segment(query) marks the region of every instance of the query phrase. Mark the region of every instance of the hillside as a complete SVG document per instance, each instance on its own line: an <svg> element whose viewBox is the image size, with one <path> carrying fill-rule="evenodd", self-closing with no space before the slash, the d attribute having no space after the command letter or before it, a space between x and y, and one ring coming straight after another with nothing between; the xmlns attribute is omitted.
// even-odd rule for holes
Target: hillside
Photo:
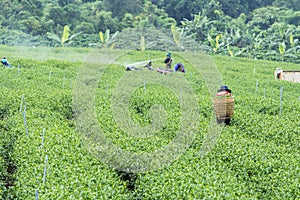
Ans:
<svg viewBox="0 0 300 200"><path fill-rule="evenodd" d="M165 51L142 51L74 48L12 47L0 46L14 68L1 67L0 76L0 152L0 191L2 199L117 199L299 199L300 192L298 180L300 159L299 137L300 107L300 84L282 81L274 79L274 70L278 68L300 70L299 64L249 59L224 56L210 56L200 53L172 52L173 62L183 62L187 71L186 75L172 74L167 76L142 68L151 59L154 68L164 67ZM211 100L221 83L231 87L235 100L235 112L230 124L226 126L216 124ZM124 65L140 67L139 71L125 71Z"/></svg>
<svg viewBox="0 0 300 200"><path fill-rule="evenodd" d="M138 50L142 49L164 51L204 51L213 55L217 54L267 60L300 63L300 34L300 9L298 0L285 1L281 0L234 0L196 0L192 1L180 0L165 1L159 0L127 0L125 5L124 0L56 0L52 1L46 0L3 0L0 4L2 11L0 15L0 36L1 44L10 46L55 47L78 47L109 48Z"/></svg>

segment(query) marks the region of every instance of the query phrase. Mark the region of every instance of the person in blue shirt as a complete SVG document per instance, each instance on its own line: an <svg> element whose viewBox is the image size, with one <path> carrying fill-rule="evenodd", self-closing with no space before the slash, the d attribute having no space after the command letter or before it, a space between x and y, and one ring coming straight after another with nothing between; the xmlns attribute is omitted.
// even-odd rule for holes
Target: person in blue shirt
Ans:
<svg viewBox="0 0 300 200"><path fill-rule="evenodd" d="M178 63L174 65L174 72L180 72L185 73L184 65L182 63Z"/></svg>
<svg viewBox="0 0 300 200"><path fill-rule="evenodd" d="M10 65L6 58L4 56L3 59L1 61L2 64L6 66L10 66Z"/></svg>

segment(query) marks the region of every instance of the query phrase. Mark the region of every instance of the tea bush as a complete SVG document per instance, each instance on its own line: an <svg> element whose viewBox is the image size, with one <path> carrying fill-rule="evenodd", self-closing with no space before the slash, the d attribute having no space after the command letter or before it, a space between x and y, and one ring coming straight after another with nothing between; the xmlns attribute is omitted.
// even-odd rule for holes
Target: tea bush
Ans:
<svg viewBox="0 0 300 200"><path fill-rule="evenodd" d="M202 146L210 128L212 112L211 94L207 85L206 79L197 66L205 63L201 55L192 59L180 53L174 53L174 59L185 64L187 74L182 76L195 96L199 114L197 119L199 123L195 132L195 136L186 150L180 157L171 161L168 166L156 170L137 173L124 172L113 168L93 154L82 140L82 136L75 128L76 113L72 105L77 74L82 66L88 67L87 63L66 61L58 59L38 60L31 58L17 58L11 62L20 64L11 69L2 68L0 75L1 87L0 102L0 170L0 189L2 199L34 199L37 194L39 199L296 199L300 197L299 172L300 157L299 136L300 114L300 84L273 79L276 66L286 65L285 68L300 70L300 65L217 56L212 57L222 78L222 84L226 84L232 89L235 100L235 111L230 125L224 126L215 146L205 154L201 154ZM136 71L126 72L123 65L158 58L153 64L154 67L163 67L164 52L151 51L147 52L131 51L119 57L112 64L92 63L101 73L95 93L95 111L98 122L106 137L115 145L128 152L139 153L151 152L161 149L175 138L182 124L180 120L184 113L181 109L181 99L171 87L166 87L160 84L145 83L135 89L128 100L129 118L141 129L155 123L157 131L144 137L137 137L123 130L116 121L112 107L114 103L112 97L119 96L115 89L122 77ZM281 112L280 111L280 91L283 87L282 93ZM167 76L161 75L162 78L171 79L177 76ZM157 122L153 121L153 116L160 117Z"/></svg>

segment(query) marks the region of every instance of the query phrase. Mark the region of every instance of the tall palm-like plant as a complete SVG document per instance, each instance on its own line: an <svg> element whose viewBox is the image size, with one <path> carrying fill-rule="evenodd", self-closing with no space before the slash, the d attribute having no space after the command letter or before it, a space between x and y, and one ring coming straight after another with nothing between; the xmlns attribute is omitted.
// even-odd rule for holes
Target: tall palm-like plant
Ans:
<svg viewBox="0 0 300 200"><path fill-rule="evenodd" d="M285 46L286 48L285 42L283 42L279 44L279 49L278 47L281 58L281 60L283 63L285 51Z"/></svg>
<svg viewBox="0 0 300 200"><path fill-rule="evenodd" d="M182 50L184 50L186 46L190 46L188 45L195 42L193 39L194 34L192 34L188 35L184 28L180 28L178 27L174 24L172 24L171 28L171 32L173 37L173 41L177 49Z"/></svg>
<svg viewBox="0 0 300 200"><path fill-rule="evenodd" d="M204 41L207 37L211 29L212 30L214 27L214 21L211 20L200 12L196 15L194 15L192 20L184 19L184 21L181 21L181 22L183 26L186 30L187 34L197 33L196 34L195 36L197 41Z"/></svg>
<svg viewBox="0 0 300 200"><path fill-rule="evenodd" d="M91 46L95 46L101 48L108 48L113 49L115 45L115 40L118 33L118 31L116 32L111 36L110 31L111 30L107 29L104 34L101 30L99 33L99 35L100 43L92 43L88 45Z"/></svg>
<svg viewBox="0 0 300 200"><path fill-rule="evenodd" d="M208 36L208 40L210 44L210 46L212 50L214 53L214 54L217 53L218 50L225 45L224 43L220 43L220 39L222 38L222 34L218 34L215 38L214 40L209 34Z"/></svg>
<svg viewBox="0 0 300 200"><path fill-rule="evenodd" d="M275 53L277 57L280 57L281 61L288 61L295 62L299 60L299 56L298 49L300 49L299 42L298 38L293 36L298 34L296 33L298 32L296 28L292 26L288 26L284 24L276 23L275 22L269 30L268 28L268 37L267 37L269 49L270 49Z"/></svg>
<svg viewBox="0 0 300 200"><path fill-rule="evenodd" d="M156 42L152 42L146 43L145 37L143 36L141 36L140 43L140 47L141 51L144 51L149 48L156 45Z"/></svg>
<svg viewBox="0 0 300 200"><path fill-rule="evenodd" d="M112 36L111 38L110 31L108 28L103 35L103 33L101 30L99 33L100 40L104 48L109 48L113 49L115 45L114 40L115 42L115 37L117 36L118 32L115 32Z"/></svg>
<svg viewBox="0 0 300 200"><path fill-rule="evenodd" d="M61 39L57 34L51 33L48 32L47 35L48 38L51 39L55 40L56 41L61 44L61 46L65 47L65 44L70 45L72 43L72 39L73 39L80 34L80 32L72 35L70 37L70 28L66 25L65 24L63 31Z"/></svg>

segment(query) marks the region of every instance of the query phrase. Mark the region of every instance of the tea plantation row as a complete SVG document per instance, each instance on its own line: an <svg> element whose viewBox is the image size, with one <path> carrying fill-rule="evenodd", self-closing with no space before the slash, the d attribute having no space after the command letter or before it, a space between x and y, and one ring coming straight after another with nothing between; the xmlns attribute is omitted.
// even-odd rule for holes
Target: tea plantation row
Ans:
<svg viewBox="0 0 300 200"><path fill-rule="evenodd" d="M0 73L0 169L0 191L2 199L189 199L295 199L300 198L299 166L300 162L300 114L300 84L282 81L274 79L274 71L278 66L287 69L300 69L300 65L217 56L209 59L217 66L218 72L215 76L217 82L219 78L232 89L235 100L235 113L230 125L222 127L221 135L215 135L216 144L211 143L211 150L203 152L203 145L210 144L205 142L212 122L212 103L208 77L204 77L201 65L206 65L208 58L201 54L197 57L182 53L174 53L174 60L184 62L187 71L187 75L159 75L163 79L170 80L175 78L184 79L191 90L186 93L180 89L175 93L176 88L187 88L181 85L169 86L153 83L142 77L140 86L132 94L130 99L122 98L122 88L126 88L121 80L124 76L133 77L138 71L125 71L124 65L154 59L152 67L162 67L164 52L123 52L116 57L112 50L110 59L97 62L72 62L61 59L52 59L41 61L36 59L18 58L11 60L15 68L1 68ZM95 116L103 133L99 137L104 137L125 151L139 154L151 152L162 149L176 138L180 132L184 122L179 119L188 120L181 108L186 103L180 94L195 95L198 114L195 135L182 155L170 161L161 160L162 168L134 173L98 156L94 146L85 146L85 136L79 130L76 118L81 113L74 108L76 93L86 94L78 88L78 73L82 67L88 69L95 66L99 73L94 99ZM127 132L134 130L125 124L122 128L117 118L118 107L123 101L128 103L128 114L124 119L127 124L127 116L142 130L146 130L153 122L157 130L148 135L137 132L135 136ZM158 72L142 70L145 75ZM282 101L280 101L280 89L282 93ZM115 89L121 84L120 89Z"/></svg>

